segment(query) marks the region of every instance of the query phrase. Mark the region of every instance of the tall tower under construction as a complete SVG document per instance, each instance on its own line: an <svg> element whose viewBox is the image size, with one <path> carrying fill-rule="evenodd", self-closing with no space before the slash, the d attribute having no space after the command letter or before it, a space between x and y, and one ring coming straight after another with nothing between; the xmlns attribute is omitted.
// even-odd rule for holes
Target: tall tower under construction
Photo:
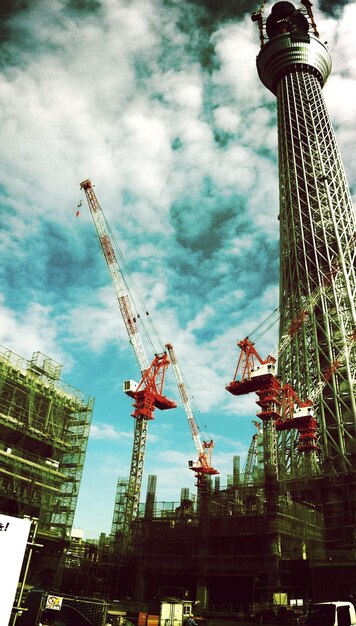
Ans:
<svg viewBox="0 0 356 626"><path fill-rule="evenodd" d="M205 507L184 491L180 503L156 503L152 479L144 512L140 507L131 524L131 542L119 565L107 569L114 580L110 587L141 602L165 597L196 598L197 610L204 615L241 620L241 614L254 615L259 623L272 618L258 612L268 607L286 608L287 604L355 597L355 518L356 486L353 465L355 458L355 253L355 217L341 159L321 91L332 68L327 46L320 41L309 0L302 0L298 9L291 2L276 2L265 21L262 10L251 17L259 25L261 48L257 58L257 70L264 85L277 97L278 119L280 199L280 339L277 354L262 361L249 338L240 342L241 355L234 379L225 389L237 396L256 391L260 410L256 427L244 470L240 473L236 464L225 487L216 479ZM119 479L111 537L112 553L116 555L126 497L127 479ZM237 379L240 364L244 373Z"/></svg>
<svg viewBox="0 0 356 626"><path fill-rule="evenodd" d="M350 478L355 457L355 368L356 289L355 272L355 215L341 158L322 93L322 89L331 71L331 60L326 44L320 41L309 0L302 1L299 9L289 2L276 2L265 23L261 12L251 16L259 24L261 48L257 58L257 68L261 81L277 97L280 203L280 339L292 332L293 338L279 360L279 373L282 383L291 385L301 399L312 398L319 429L318 458L315 470L322 475L344 475L344 489L336 498L340 504L340 500L355 501ZM280 434L280 450L286 472L295 477L301 474L301 456L295 443L293 431ZM349 546L352 539L350 534L343 547Z"/></svg>

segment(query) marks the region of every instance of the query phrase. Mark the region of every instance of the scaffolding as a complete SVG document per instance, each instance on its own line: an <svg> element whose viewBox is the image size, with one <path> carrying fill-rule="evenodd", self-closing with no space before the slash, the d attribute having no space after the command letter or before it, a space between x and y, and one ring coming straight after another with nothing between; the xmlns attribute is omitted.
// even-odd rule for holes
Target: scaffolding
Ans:
<svg viewBox="0 0 356 626"><path fill-rule="evenodd" d="M205 609L231 601L232 597L245 608L254 602L269 602L275 592L286 591L292 595L306 596L309 583L309 563L326 561L323 513L311 504L293 501L289 494L277 496L275 509L271 514L263 498L263 481L259 484L254 484L251 488L228 485L221 490L214 490L206 517L202 519L198 511L197 503L185 497L185 512L182 516L182 502L156 502L153 517L148 519L144 514L136 520L135 544L132 556L137 561L137 577L144 582L148 596L157 595L162 587L180 588L184 584L192 597L204 590L200 602L205 602Z"/></svg>
<svg viewBox="0 0 356 626"><path fill-rule="evenodd" d="M120 551L121 547L124 529L125 514L127 503L127 498L129 483L129 479L125 477L119 477L117 483L113 516L110 538L110 544L113 552Z"/></svg>
<svg viewBox="0 0 356 626"><path fill-rule="evenodd" d="M69 537L73 521L85 456L94 402L94 398L84 399L83 394L60 379L62 366L40 352L33 353L32 359L27 360L0 346L0 511L19 516L28 515L39 520L39 533L63 539Z"/></svg>

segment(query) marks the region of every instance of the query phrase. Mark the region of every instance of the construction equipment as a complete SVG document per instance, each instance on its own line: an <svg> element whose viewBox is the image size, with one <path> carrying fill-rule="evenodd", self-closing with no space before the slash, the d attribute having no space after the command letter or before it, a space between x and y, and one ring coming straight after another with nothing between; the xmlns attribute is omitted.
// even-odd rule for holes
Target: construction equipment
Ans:
<svg viewBox="0 0 356 626"><path fill-rule="evenodd" d="M331 288L333 281L339 270L338 258L336 259L324 277L323 283L315 288L309 297L303 308L290 325L288 332L281 337L277 345L264 360L260 356L254 348L254 343L247 337L238 343L241 350L233 381L225 388L234 395L239 395L262 389L264 386L268 386L276 372L278 359L289 345L294 337L313 310L320 298ZM240 373L241 379L237 378Z"/></svg>
<svg viewBox="0 0 356 626"><path fill-rule="evenodd" d="M261 428L261 423L253 420L252 424L253 423L257 430L257 431L253 436L249 447L245 465L243 472L243 478L242 483L245 487L249 486L253 484L253 472L258 456L258 448L262 437Z"/></svg>
<svg viewBox="0 0 356 626"><path fill-rule="evenodd" d="M303 403L289 384L282 386L275 373L276 358L270 355L266 359L262 359L250 339L246 338L238 344L241 351L234 379L226 388L232 395L241 395L255 391L258 397L257 404L261 407L261 411L256 415L262 420L264 429L264 438L265 462L270 468L273 474L277 474L277 431L288 430L295 428L299 430L300 440L298 446L298 452L312 452L320 449L315 443L317 427L317 422L313 416L312 408L313 402L308 399ZM241 372L241 379L237 381L237 375Z"/></svg>
<svg viewBox="0 0 356 626"><path fill-rule="evenodd" d="M312 10L312 3L308 0L300 0L304 8L293 10L291 3L275 3L283 6L274 8L279 14L278 24L280 32L287 32L289 29L289 22L292 16L297 23L297 25L305 30L306 26L310 25L315 36L319 38L319 35ZM257 23L259 31L261 47L263 46L266 40L265 31L269 34L269 28L268 17L266 21L263 16L266 3L264 0L260 6L260 8L251 15L251 20Z"/></svg>
<svg viewBox="0 0 356 626"><path fill-rule="evenodd" d="M256 350L253 343L247 336L237 344L240 349L240 353L237 365L232 382L225 387L227 391L234 395L241 395L262 389L269 386L271 382L275 377L275 369L276 358L269 356L263 360Z"/></svg>
<svg viewBox="0 0 356 626"><path fill-rule="evenodd" d="M176 403L164 396L163 391L165 373L169 363L166 353L156 354L150 364L137 327L136 319L133 314L128 290L115 254L104 215L93 188L92 182L88 179L80 183L80 188L84 190L88 204L105 260L107 264L114 286L118 301L119 307L142 377L139 383L129 380L124 383L124 392L134 399L134 411L132 415L135 419L134 439L127 495L127 502L123 518L118 526L122 536L121 544L123 548L129 543L130 528L133 520L137 517L139 506L147 435L148 421L154 419L154 411L156 407L162 410L176 408Z"/></svg>
<svg viewBox="0 0 356 626"><path fill-rule="evenodd" d="M240 353L233 380L225 388L234 395L240 395L259 390L269 387L276 374L278 359L289 345L306 320L313 311L320 298L327 293L329 289L333 286L334 280L340 269L339 258L335 257L330 264L324 274L322 283L316 286L308 298L303 308L293 320L287 332L280 339L277 345L264 360L263 360L256 350L252 341L248 337L237 343L240 349ZM346 358L346 353L344 356L340 355L334 360L334 370L341 359ZM324 383L322 380L318 385L322 390ZM354 242L350 242L348 247L354 246Z"/></svg>
<svg viewBox="0 0 356 626"><path fill-rule="evenodd" d="M180 394L184 409L186 413L193 440L195 444L198 455L198 459L195 463L189 460L189 468L195 472L195 477L197 478L198 498L202 496L207 490L207 476L215 475L219 473L212 465L211 457L214 444L213 440L205 441L201 439L199 431L191 406L181 369L177 360L172 344L166 344L165 347L167 348L170 359L175 375L179 392Z"/></svg>
<svg viewBox="0 0 356 626"><path fill-rule="evenodd" d="M281 346L264 359L259 355L251 341L247 337L238 343L240 353L233 381L226 386L227 391L235 395L242 395L255 391L258 397L257 404L263 409L256 415L263 421L264 429L264 441L265 463L270 469L271 473L277 476L278 471L277 454L277 432L297 429L299 434L297 449L304 457L304 461L312 472L317 472L319 466L318 423L315 417L313 408L326 385L347 358L356 340L356 331L350 335L346 348L341 351L321 374L322 378L315 386L309 398L301 400L289 383L282 386L275 373L276 365L276 359L288 344L286 338L282 338ZM313 293L304 315L299 316L299 320L304 320L310 311L310 307L314 306L321 292L320 288ZM291 325L291 338L301 326L302 322Z"/></svg>

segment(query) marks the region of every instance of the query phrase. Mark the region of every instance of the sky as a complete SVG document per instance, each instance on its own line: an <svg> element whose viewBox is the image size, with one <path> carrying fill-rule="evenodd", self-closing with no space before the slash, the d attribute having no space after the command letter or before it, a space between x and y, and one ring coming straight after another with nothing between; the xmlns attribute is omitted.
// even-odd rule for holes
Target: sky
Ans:
<svg viewBox="0 0 356 626"><path fill-rule="evenodd" d="M158 332L161 344L172 343L186 382L202 439L214 439L213 466L219 470L222 487L233 470L233 455L240 455L242 467L254 430L256 408L253 397L232 397L224 388L233 377L238 357L236 342L254 331L278 306L278 171L275 97L259 82L254 61L259 50L258 31L249 16L260 4L251 0L9 0L1 2L0 85L0 209L1 213L0 344L29 359L38 350L63 364L62 379L96 400L74 527L83 529L87 538L110 532L117 479L129 474L134 426L130 399L122 393L122 382L127 379L139 380L139 370L118 308L113 288L80 183L89 177L111 229ZM321 38L329 44L334 70L323 91L335 129L351 189L355 193L356 65L356 2L319 0L313 6ZM182 486L195 492L194 475L188 468L188 460L197 458L184 410L181 406L173 372L168 370L164 393L177 401L178 409L158 412L149 424L141 501L145 500L147 476L157 475L157 501L179 501ZM263 357L277 344L278 327L276 323L256 347ZM145 346L150 361L155 353L149 342Z"/></svg>

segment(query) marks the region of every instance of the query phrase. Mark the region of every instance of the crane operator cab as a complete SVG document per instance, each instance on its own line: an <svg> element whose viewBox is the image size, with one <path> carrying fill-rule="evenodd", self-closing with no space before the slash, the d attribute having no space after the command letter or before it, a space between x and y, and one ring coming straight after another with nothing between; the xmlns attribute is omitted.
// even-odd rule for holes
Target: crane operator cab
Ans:
<svg viewBox="0 0 356 626"><path fill-rule="evenodd" d="M128 380L123 382L123 392L132 397L132 393L133 395L136 391L138 387L138 383L136 381L132 380Z"/></svg>
<svg viewBox="0 0 356 626"><path fill-rule="evenodd" d="M275 375L275 364L271 362L270 363L266 363L262 364L251 370L250 376L251 380L253 378L260 377L264 376L268 374Z"/></svg>

